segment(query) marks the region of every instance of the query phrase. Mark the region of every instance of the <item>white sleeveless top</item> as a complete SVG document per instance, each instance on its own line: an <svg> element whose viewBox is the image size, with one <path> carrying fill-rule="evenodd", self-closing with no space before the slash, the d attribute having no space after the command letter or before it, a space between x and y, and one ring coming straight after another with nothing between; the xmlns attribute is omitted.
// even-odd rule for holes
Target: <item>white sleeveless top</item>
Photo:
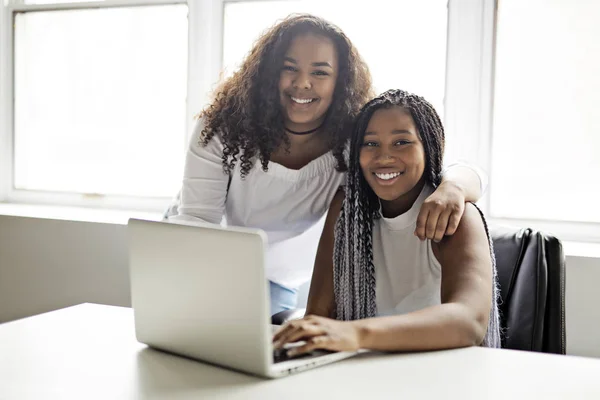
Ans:
<svg viewBox="0 0 600 400"><path fill-rule="evenodd" d="M223 222L228 225L263 229L268 237L268 250L266 256L266 275L268 279L286 287L295 288L310 280L320 237L325 220L324 216L335 194L344 181L346 175L336 170L337 161L330 151L298 170L293 170L273 162L268 163L268 172L263 172L261 163L257 161L243 181L240 175L240 163L238 159L229 184L229 175L224 174L222 163L223 144L216 134L205 148L197 143L203 126L200 121L195 127L186 157L183 182L179 203L167 213L169 221L178 221L219 224Z"/></svg>
<svg viewBox="0 0 600 400"><path fill-rule="evenodd" d="M441 266L433 253L430 240L421 241L414 234L417 219L421 204L433 192L433 188L426 184L418 198L409 211L394 218L386 218L382 217L374 222L373 233L373 260L376 277L376 303L379 316L408 313L441 303L440 293L441 287Z"/></svg>

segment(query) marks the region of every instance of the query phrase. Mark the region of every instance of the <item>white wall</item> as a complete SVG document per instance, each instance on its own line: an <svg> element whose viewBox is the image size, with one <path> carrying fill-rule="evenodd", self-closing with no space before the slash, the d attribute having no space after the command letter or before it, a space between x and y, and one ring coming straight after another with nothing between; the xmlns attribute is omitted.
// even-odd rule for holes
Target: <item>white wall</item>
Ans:
<svg viewBox="0 0 600 400"><path fill-rule="evenodd" d="M0 216L0 323L84 302L89 302L125 306L130 306L126 240L126 229L125 225L92 223L18 217ZM567 257L566 311L567 339L567 353L572 354L600 357L600 311L597 287L600 283L600 258Z"/></svg>
<svg viewBox="0 0 600 400"><path fill-rule="evenodd" d="M92 223L46 219L0 216L0 323L84 302L91 302L123 306L130 306L126 240L126 229L124 225Z"/></svg>
<svg viewBox="0 0 600 400"><path fill-rule="evenodd" d="M600 275L600 259L588 257L567 257L566 290L566 317L567 339L567 353L569 354L600 357L600 299L599 295Z"/></svg>

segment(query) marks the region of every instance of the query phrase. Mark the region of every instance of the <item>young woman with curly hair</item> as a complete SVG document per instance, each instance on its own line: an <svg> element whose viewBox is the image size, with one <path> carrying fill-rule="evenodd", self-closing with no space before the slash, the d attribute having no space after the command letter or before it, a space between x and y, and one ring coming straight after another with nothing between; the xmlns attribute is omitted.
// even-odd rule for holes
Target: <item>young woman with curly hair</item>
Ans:
<svg viewBox="0 0 600 400"><path fill-rule="evenodd" d="M225 218L227 225L259 228L265 231L269 240L266 275L270 281L272 314L296 306L296 289L310 278L323 217L333 197L344 180L346 166L344 154L353 120L362 106L372 97L371 78L367 67L350 41L339 28L320 18L309 15L297 15L289 17L268 30L256 43L237 72L218 86L212 103L202 111L187 154L182 188L178 202L167 214L170 220L200 221L218 224ZM444 175L444 182L422 208L421 224L415 234L423 239L452 234L462 215L465 200L477 200L481 194L480 178L473 169L456 166L448 169Z"/></svg>

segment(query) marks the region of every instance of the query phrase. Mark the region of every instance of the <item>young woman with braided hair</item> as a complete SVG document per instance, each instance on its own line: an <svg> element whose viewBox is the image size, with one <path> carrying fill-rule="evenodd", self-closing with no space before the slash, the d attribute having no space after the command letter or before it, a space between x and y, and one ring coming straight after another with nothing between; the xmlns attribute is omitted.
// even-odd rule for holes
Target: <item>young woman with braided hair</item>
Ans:
<svg viewBox="0 0 600 400"><path fill-rule="evenodd" d="M440 184L444 144L444 129L433 107L421 97L399 90L390 90L366 104L358 116L351 139L349 168L344 193L338 192L332 202L320 243L312 280L306 318L287 323L275 336L276 347L304 339L307 344L289 351L292 355L317 349L348 351L362 348L389 351L430 350L478 345L500 347L500 338L495 265L492 247L485 220L477 207L469 203L454 235L437 242L431 240L421 241L413 235L419 209L424 201Z"/></svg>
<svg viewBox="0 0 600 400"><path fill-rule="evenodd" d="M219 85L212 102L201 114L187 153L182 188L178 200L165 215L169 220L220 224L224 216L228 225L259 228L265 231L269 240L266 275L270 282L272 314L296 306L296 288L310 279L322 221L332 199L345 178L346 165L343 156L353 120L362 106L372 98L370 74L367 67L350 41L339 28L320 18L309 15L296 15L288 18L271 28L257 41L238 71ZM444 181L423 205L416 233L420 238L440 238L453 234L464 210L465 200L475 201L481 196L480 177L473 168L457 165L444 172Z"/></svg>

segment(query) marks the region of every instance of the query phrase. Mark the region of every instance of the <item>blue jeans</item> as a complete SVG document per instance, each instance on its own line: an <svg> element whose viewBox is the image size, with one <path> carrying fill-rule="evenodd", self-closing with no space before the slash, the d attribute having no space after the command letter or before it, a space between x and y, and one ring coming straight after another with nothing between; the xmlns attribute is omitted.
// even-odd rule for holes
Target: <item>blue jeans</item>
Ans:
<svg viewBox="0 0 600 400"><path fill-rule="evenodd" d="M270 287L270 305L271 315L275 314L282 311L291 309L296 308L297 300L297 290L293 289L287 288L276 283L269 281Z"/></svg>

